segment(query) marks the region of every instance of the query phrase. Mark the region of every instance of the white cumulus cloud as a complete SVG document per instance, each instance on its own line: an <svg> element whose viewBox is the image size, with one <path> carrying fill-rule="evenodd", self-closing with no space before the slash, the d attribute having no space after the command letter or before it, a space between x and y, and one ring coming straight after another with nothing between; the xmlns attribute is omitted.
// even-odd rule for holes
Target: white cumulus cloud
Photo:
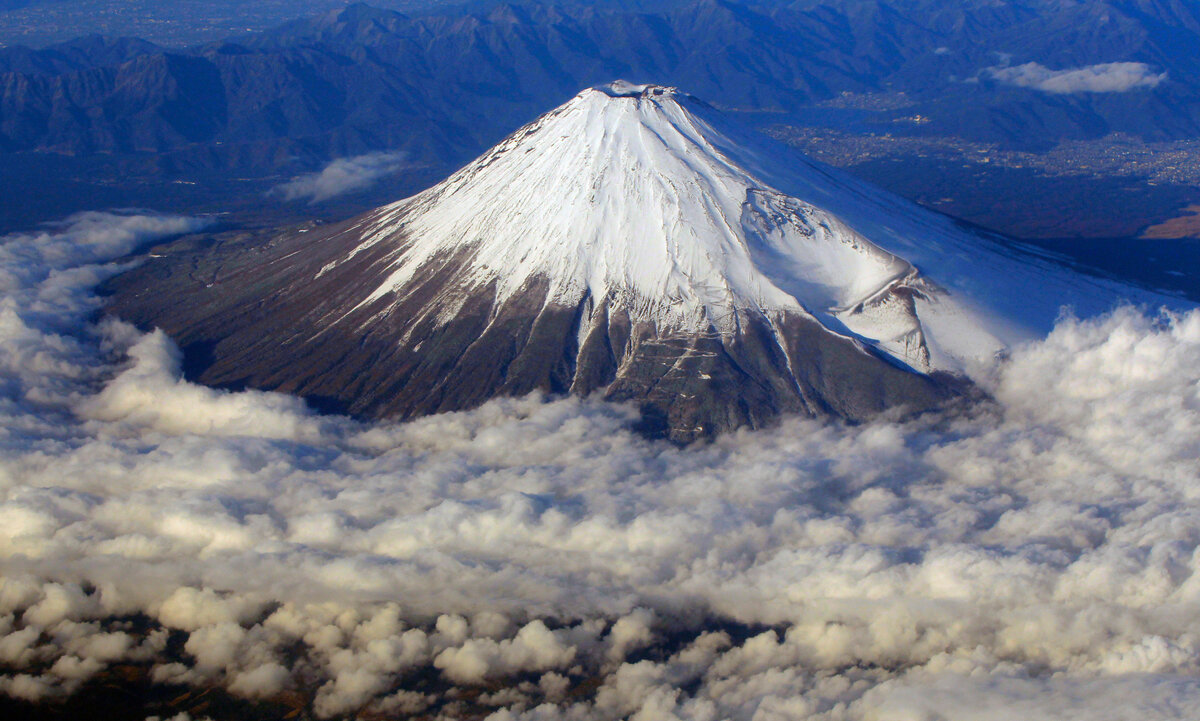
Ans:
<svg viewBox="0 0 1200 721"><path fill-rule="evenodd" d="M287 201L306 199L312 205L346 193L367 188L386 176L397 173L407 165L407 154L398 152L375 152L353 157L337 159L331 162L319 172L301 175L275 187L271 192L282 196Z"/></svg>
<svg viewBox="0 0 1200 721"><path fill-rule="evenodd" d="M1167 73L1156 73L1150 65L1138 62L1118 62L1097 64L1083 67L1054 70L1035 62L1012 66L1005 65L986 68L983 73L999 83L1034 89L1053 94L1098 93L1122 93L1137 89L1156 87L1167 80Z"/></svg>
<svg viewBox="0 0 1200 721"><path fill-rule="evenodd" d="M49 231L0 240L0 694L40 703L104 681L111 665L141 669L148 681L222 691L260 704L305 697L310 716L425 714L513 719L815 719L843 721L901 718L1196 718L1200 693L1200 510L1200 311L1171 315L1126 308L1101 318L1062 321L1045 341L1017 349L985 381L994 401L954 413L856 425L792 418L773 430L733 433L694 449L647 441L630 432L631 409L587 400L500 399L474 410L400 423L365 424L314 415L299 402L269 392L219 393L179 378L177 352L166 337L112 321L96 323L94 285L120 268L103 262L150 238L198 228L185 219L91 214Z"/></svg>

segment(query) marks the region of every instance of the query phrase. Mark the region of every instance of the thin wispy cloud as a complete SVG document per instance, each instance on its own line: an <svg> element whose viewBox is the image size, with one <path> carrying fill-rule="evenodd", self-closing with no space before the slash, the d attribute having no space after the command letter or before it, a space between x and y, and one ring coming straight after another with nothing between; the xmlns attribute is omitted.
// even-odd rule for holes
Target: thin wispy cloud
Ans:
<svg viewBox="0 0 1200 721"><path fill-rule="evenodd" d="M1148 64L1135 62L1122 62L1098 64L1084 67L1053 70L1035 62L1014 66L1001 65L985 69L984 73L993 80L1005 84L1056 94L1095 93L1121 93L1139 89L1154 88L1167 80L1167 73L1156 73Z"/></svg>
<svg viewBox="0 0 1200 721"><path fill-rule="evenodd" d="M500 399L474 410L401 423L366 423L314 414L293 398L262 392L233 393L195 386L181 377L179 352L165 336L94 318L96 284L119 269L103 262L148 239L198 227L186 219L89 215L38 235L8 237L0 247L0 693L37 701L72 693L113 667L143 668L149 683L221 688L238 697L271 700L303 688L319 718L358 714L486 715L494 721L572 719L962 718L1195 718L1200 710L1200 632L1189 608L1200 600L1193 569L1200 546L1200 312L1164 317L1128 308L1089 322L1064 320L1047 340L1021 348L981 378L995 401L941 416L853 425L792 418L773 430L734 433L694 449L648 441L631 432L634 409L585 400Z"/></svg>
<svg viewBox="0 0 1200 721"><path fill-rule="evenodd" d="M334 160L319 172L299 176L274 188L271 192L282 197L287 201L306 200L312 205L347 193L364 189L371 186L380 180L407 167L407 154L398 152L377 152L353 157Z"/></svg>

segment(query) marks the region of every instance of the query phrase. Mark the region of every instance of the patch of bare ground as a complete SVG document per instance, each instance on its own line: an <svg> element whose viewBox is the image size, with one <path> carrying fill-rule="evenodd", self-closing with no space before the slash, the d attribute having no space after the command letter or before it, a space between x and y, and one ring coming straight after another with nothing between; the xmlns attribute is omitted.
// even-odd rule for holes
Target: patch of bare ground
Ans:
<svg viewBox="0 0 1200 721"><path fill-rule="evenodd" d="M1182 215L1149 227L1140 236L1145 239L1165 239L1200 238L1200 205L1192 205L1185 208Z"/></svg>

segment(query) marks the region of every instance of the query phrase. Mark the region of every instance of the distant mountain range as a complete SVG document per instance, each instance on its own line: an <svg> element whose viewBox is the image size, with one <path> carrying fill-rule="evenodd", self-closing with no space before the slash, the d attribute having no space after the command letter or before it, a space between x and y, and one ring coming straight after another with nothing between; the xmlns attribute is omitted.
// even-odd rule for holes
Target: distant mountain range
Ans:
<svg viewBox="0 0 1200 721"><path fill-rule="evenodd" d="M272 168L298 157L320 158L383 149L408 151L417 159L462 163L537 113L561 103L582 87L619 76L685 87L759 123L775 122L847 94L905 93L914 123L896 123L895 133L950 135L1026 147L1120 131L1156 140L1200 135L1200 4L1183 0L964 0L810 0L766 4L701 0L654 11L617 10L583 3L500 5L483 12L417 17L356 5L254 35L176 52L133 39L86 38L39 50L10 48L0 51L0 153L163 154L161 168Z"/></svg>

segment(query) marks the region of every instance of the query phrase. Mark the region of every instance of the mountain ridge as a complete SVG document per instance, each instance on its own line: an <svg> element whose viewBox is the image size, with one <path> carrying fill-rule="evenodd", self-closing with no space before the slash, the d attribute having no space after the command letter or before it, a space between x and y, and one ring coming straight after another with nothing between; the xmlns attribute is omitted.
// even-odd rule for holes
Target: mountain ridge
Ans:
<svg viewBox="0 0 1200 721"><path fill-rule="evenodd" d="M262 33L184 49L165 50L133 41L112 44L77 42L37 52L19 48L0 51L0 72L12 73L0 87L0 146L6 150L78 153L176 150L197 145L227 153L229 145L307 139L326 152L352 153L400 147L403 126L418 128L413 146L434 143L461 161L486 148L538 110L565 101L577 88L622 76L653 78L743 110L791 112L841 94L905 90L925 115L937 119L938 128L914 128L912 132L950 132L979 140L1038 143L1123 131L1150 138L1193 137L1200 129L1200 117L1193 110L1198 85L1200 14L1177 3L1020 3L1004 12L984 5L936 11L927 3L842 3L829 1L778 5L699 3L651 12L622 12L569 5L517 5L506 11L413 17L358 5ZM1005 64L1001 56L1057 69L1120 61L1151 63L1169 78L1160 88L1119 94L1059 96L993 82L981 70ZM146 111L137 87L161 95L150 104L179 100L197 108L230 108L203 133L189 133L177 116ZM169 87L135 65L143 55L191 56L194 65L173 69ZM459 129L458 141L430 137L438 123ZM134 127L156 140L145 145L128 138ZM190 82L199 73L218 79L214 84ZM31 82L33 76L55 78L51 83ZM1079 42L1055 40L1066 32Z"/></svg>

